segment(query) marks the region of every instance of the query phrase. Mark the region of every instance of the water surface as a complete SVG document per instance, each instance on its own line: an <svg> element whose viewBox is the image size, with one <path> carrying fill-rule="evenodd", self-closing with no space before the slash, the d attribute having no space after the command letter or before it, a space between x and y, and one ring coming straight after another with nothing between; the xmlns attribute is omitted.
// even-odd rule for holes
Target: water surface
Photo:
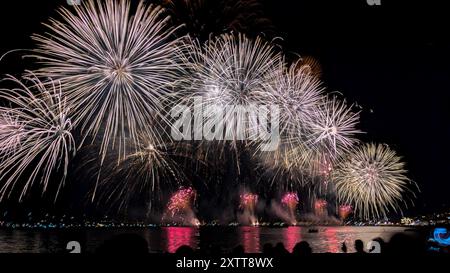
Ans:
<svg viewBox="0 0 450 273"><path fill-rule="evenodd" d="M66 252L66 244L70 241L79 241L83 252L94 252L106 240L123 233L132 233L140 235L148 241L151 252L175 252L177 248L183 245L187 245L197 249L207 248L211 245L219 245L223 250L228 251L241 244L247 253L257 253L261 252L264 244L269 243L274 245L279 242L283 243L290 253L297 242L307 241L315 253L323 253L328 252L337 253L341 251L341 243L346 242L349 252L354 251L353 244L356 239L362 240L366 243L378 237L388 242L394 233L405 232L404 227L358 227L342 226L340 227L315 227L319 232L310 234L311 227L286 227L282 228L264 227L171 227L128 229L88 229L72 230L64 229L42 230L16 230L0 229L0 253L43 253ZM416 233L413 231L406 231L410 233Z"/></svg>

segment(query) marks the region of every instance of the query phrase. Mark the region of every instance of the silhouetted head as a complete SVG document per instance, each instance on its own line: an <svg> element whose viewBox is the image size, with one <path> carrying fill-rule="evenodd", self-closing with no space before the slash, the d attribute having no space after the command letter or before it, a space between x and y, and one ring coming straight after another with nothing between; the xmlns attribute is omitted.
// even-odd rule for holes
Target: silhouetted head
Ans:
<svg viewBox="0 0 450 273"><path fill-rule="evenodd" d="M409 236L403 233L398 233L394 235L393 235L389 243L388 248L389 253L397 254L414 253L419 253L424 252L425 248L420 239Z"/></svg>
<svg viewBox="0 0 450 273"><path fill-rule="evenodd" d="M300 241L302 242L296 244L293 249L293 254L296 255L308 255L312 253L312 250L308 242L304 241Z"/></svg>
<svg viewBox="0 0 450 273"><path fill-rule="evenodd" d="M232 251L232 254L235 255L240 256L244 254L245 252L244 247L241 245L236 246Z"/></svg>
<svg viewBox="0 0 450 273"><path fill-rule="evenodd" d="M289 254L289 253L284 246L285 245L281 242L277 243L274 249L274 254L281 255Z"/></svg>
<svg viewBox="0 0 450 273"><path fill-rule="evenodd" d="M364 246L364 245L363 241L358 239L359 240L355 240L355 242L354 246L357 253L365 253Z"/></svg>
<svg viewBox="0 0 450 273"><path fill-rule="evenodd" d="M115 236L108 240L103 243L97 250L99 253L118 254L132 255L139 254L147 254L149 250L148 248L148 244L146 240L140 236L136 234L121 234Z"/></svg>
<svg viewBox="0 0 450 273"><path fill-rule="evenodd" d="M181 246L177 249L175 253L176 255L185 256L190 256L194 254L194 250L190 247L186 245L182 245L184 246Z"/></svg>
<svg viewBox="0 0 450 273"><path fill-rule="evenodd" d="M267 243L263 245L263 254L268 254L272 255L273 253L273 248L272 244L268 243Z"/></svg>

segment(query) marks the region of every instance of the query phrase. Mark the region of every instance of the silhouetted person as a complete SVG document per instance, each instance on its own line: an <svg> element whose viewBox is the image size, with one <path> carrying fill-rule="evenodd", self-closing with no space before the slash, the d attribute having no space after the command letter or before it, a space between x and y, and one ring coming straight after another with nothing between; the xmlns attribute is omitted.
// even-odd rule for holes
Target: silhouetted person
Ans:
<svg viewBox="0 0 450 273"><path fill-rule="evenodd" d="M121 234L112 237L112 238L104 242L97 250L98 253L117 254L126 255L145 254L149 254L148 244L146 240L140 236L136 234Z"/></svg>
<svg viewBox="0 0 450 273"><path fill-rule="evenodd" d="M241 256L244 255L245 251L243 246L241 245L236 246L232 251L232 254L237 256Z"/></svg>
<svg viewBox="0 0 450 273"><path fill-rule="evenodd" d="M190 247L186 245L182 245L184 246L181 246L177 249L175 253L176 255L185 256L192 256L194 254L194 250Z"/></svg>
<svg viewBox="0 0 450 273"><path fill-rule="evenodd" d="M354 246L357 254L364 254L366 253L364 249L364 245L363 241L358 239L359 240L355 240L355 242Z"/></svg>
<svg viewBox="0 0 450 273"><path fill-rule="evenodd" d="M267 243L263 245L263 254L269 255L273 255L274 253L274 247L271 245L273 244Z"/></svg>
<svg viewBox="0 0 450 273"><path fill-rule="evenodd" d="M288 255L289 253L284 246L285 245L281 242L277 243L274 249L274 254L279 255Z"/></svg>
<svg viewBox="0 0 450 273"><path fill-rule="evenodd" d="M343 242L341 246L341 249L343 253L347 253L347 249L348 250L345 242Z"/></svg>
<svg viewBox="0 0 450 273"><path fill-rule="evenodd" d="M300 241L302 242L298 243L294 246L292 254L295 255L310 255L312 252L312 250L308 242L304 241Z"/></svg>
<svg viewBox="0 0 450 273"><path fill-rule="evenodd" d="M425 248L421 241L419 239L415 238L412 237L403 233L398 233L394 235L393 235L387 247L388 253L397 255L400 254L415 254L424 252Z"/></svg>

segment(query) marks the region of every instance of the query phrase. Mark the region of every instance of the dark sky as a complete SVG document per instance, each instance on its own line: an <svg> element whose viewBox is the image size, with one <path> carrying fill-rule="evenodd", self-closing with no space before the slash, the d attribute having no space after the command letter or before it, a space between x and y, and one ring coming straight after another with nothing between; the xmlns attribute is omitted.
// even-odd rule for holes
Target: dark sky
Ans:
<svg viewBox="0 0 450 273"><path fill-rule="evenodd" d="M341 91L350 102L357 102L364 107L360 128L368 133L360 137L365 141L385 142L404 156L410 176L418 183L422 191L417 202L418 208L427 210L449 204L450 183L448 176L450 165L449 155L450 151L450 94L450 49L448 41L450 20L442 1L422 1L382 0L382 6L368 6L365 0L324 1L318 0L302 1L298 0L265 0L265 7L268 17L272 20L286 50L316 57L323 66L323 80L330 91ZM67 4L65 0L49 1L10 0L0 3L0 55L11 49L21 48L26 49L33 46L29 37L32 33L41 32L44 28L39 24L55 14L54 7ZM26 67L21 61L19 52L8 56L0 64L0 73L17 73Z"/></svg>
<svg viewBox="0 0 450 273"><path fill-rule="evenodd" d="M274 1L268 10L285 41L286 46L289 50L317 57L323 66L325 83L331 91L341 91L349 101L357 102L364 107L361 123L363 130L368 133L361 138L365 141L385 142L404 156L411 178L417 182L422 190L421 197L416 204L420 207L434 207L449 203L450 185L448 175L450 167L449 153L450 127L450 49L448 41L449 35L450 17L445 12L446 8L437 1L382 1L382 6L368 6L364 0L344 1L309 1Z"/></svg>

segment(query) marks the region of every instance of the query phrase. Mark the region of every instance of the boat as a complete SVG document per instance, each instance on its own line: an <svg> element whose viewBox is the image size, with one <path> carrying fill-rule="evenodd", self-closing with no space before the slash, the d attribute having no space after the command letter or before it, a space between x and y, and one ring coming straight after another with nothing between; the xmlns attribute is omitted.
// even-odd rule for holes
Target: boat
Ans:
<svg viewBox="0 0 450 273"><path fill-rule="evenodd" d="M308 228L308 233L317 233L320 231L318 229L314 228L310 228L309 230Z"/></svg>

